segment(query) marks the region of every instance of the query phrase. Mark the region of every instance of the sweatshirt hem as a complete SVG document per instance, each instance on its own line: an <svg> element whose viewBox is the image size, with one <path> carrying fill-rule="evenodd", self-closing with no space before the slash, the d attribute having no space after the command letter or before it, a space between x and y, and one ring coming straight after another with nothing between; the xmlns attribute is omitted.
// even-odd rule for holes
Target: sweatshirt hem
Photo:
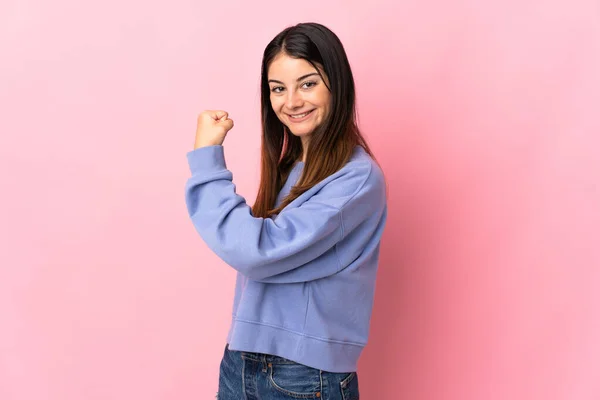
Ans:
<svg viewBox="0 0 600 400"><path fill-rule="evenodd" d="M342 373L356 371L358 359L364 347L364 344L326 339L310 336L279 327L264 324L260 322L246 321L239 319L234 319L228 336L230 350L261 353L279 356L307 366L325 371Z"/></svg>

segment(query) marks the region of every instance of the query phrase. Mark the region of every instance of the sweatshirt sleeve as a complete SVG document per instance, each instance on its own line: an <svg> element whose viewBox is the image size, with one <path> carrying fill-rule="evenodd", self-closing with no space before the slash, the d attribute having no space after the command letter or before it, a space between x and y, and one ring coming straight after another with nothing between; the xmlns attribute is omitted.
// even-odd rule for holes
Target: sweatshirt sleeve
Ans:
<svg viewBox="0 0 600 400"><path fill-rule="evenodd" d="M370 215L382 211L385 206L385 184L379 174L372 174L372 165L366 162L359 167L350 169L329 182L315 194L298 207L284 209L274 218L254 217L244 198L236 193L232 173L226 167L223 145L204 147L191 151L186 155L192 175L186 183L185 194L187 209L196 230L211 250L229 265L250 279L269 282L279 282L278 276L283 278L293 270L293 281L308 281L334 274L340 270L339 260L327 263L319 268L301 268L306 264L328 251Z"/></svg>

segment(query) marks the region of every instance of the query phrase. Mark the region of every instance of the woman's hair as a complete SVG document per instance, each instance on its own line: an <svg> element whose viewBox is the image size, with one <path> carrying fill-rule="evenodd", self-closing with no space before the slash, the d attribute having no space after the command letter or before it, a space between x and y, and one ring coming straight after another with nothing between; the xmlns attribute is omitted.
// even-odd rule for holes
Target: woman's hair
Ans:
<svg viewBox="0 0 600 400"><path fill-rule="evenodd" d="M361 145L370 156L374 157L357 125L355 103L355 85L349 62L342 44L338 37L328 28L318 23L303 23L287 28L277 35L265 48L262 61L261 80L262 149L261 154L261 178L256 200L251 210L255 217L271 218L300 195L327 177L341 169L350 158L356 145ZM268 68L275 57L281 53L310 62L321 75L320 67L327 77L322 77L330 92L330 102L329 111L324 121L311 134L305 157L306 161L302 175L296 184L278 207L274 208L277 196L288 176L294 163L302 153L302 144L300 138L293 135L278 118L271 105L268 78Z"/></svg>

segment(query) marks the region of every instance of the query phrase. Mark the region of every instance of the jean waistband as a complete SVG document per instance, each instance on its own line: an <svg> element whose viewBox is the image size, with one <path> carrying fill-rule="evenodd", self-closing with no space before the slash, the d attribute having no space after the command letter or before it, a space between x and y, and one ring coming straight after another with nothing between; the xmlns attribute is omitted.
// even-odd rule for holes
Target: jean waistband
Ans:
<svg viewBox="0 0 600 400"><path fill-rule="evenodd" d="M277 364L298 364L291 360L281 357L274 355L261 353L240 351L242 358L253 361L266 363ZM229 345L227 345L227 351L234 351L229 349Z"/></svg>

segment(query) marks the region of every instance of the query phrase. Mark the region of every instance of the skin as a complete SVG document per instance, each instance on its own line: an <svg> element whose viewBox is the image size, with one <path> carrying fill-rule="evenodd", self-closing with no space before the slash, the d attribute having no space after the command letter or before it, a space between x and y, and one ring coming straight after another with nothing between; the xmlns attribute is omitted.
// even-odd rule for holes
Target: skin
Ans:
<svg viewBox="0 0 600 400"><path fill-rule="evenodd" d="M229 130L231 130L234 125L233 120L229 119L227 112L220 110L206 110L198 115L197 126L194 149L197 149L203 147L217 145L222 145Z"/></svg>
<svg viewBox="0 0 600 400"><path fill-rule="evenodd" d="M280 53L272 61L268 70L268 78L270 90L270 98L273 110L281 122L286 126L293 135L300 137L304 150L306 150L311 135L315 128L324 122L329 112L330 93L323 79L315 68L307 60L293 58L284 53ZM194 150L200 147L215 145L222 145L228 132L234 126L226 111L218 110L207 110L199 114ZM310 112L309 117L299 122L295 121L293 116L305 113ZM306 161L305 152L302 161ZM322 76L327 78L321 69Z"/></svg>
<svg viewBox="0 0 600 400"><path fill-rule="evenodd" d="M303 59L293 58L284 53L280 53L271 63L268 70L268 80L271 91L270 98L272 108L281 122L286 126L293 135L300 137L305 151L311 135L315 128L325 121L329 111L330 93L325 83L315 68L310 63ZM292 115L298 115L307 112L311 112L308 118L300 122L295 122ZM322 70L321 75L326 76Z"/></svg>

